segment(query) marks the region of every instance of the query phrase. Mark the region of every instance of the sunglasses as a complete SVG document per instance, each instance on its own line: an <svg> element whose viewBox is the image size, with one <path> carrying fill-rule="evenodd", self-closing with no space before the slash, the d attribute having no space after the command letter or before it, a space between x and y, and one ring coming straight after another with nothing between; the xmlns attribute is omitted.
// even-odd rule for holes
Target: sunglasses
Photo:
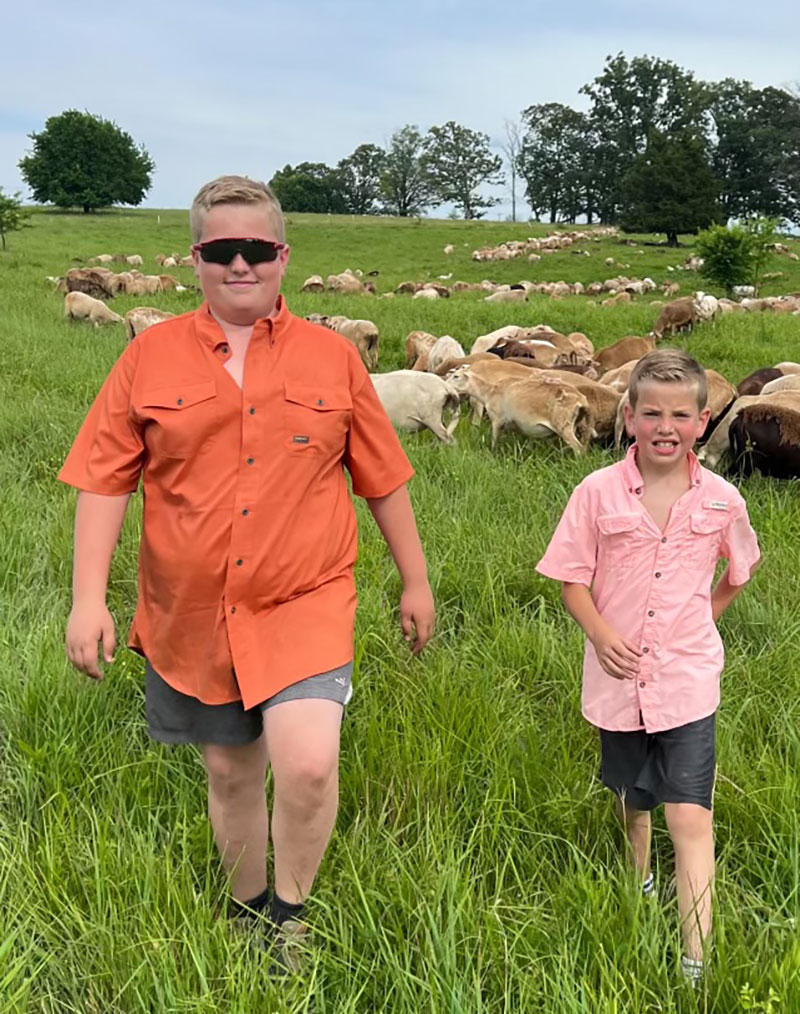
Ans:
<svg viewBox="0 0 800 1014"><path fill-rule="evenodd" d="M280 251L286 249L286 244L277 242L245 238L225 238L192 245L192 250L197 252L204 262L224 265L228 265L239 253L249 265L275 261Z"/></svg>

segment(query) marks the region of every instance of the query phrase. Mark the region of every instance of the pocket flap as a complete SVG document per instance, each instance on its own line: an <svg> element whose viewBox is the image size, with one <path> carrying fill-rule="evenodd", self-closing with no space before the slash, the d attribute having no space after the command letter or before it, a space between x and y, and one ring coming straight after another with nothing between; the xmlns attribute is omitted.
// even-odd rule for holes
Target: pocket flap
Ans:
<svg viewBox="0 0 800 1014"><path fill-rule="evenodd" d="M321 412L330 411L346 411L352 409L352 400L349 389L344 387L314 386L286 381L284 385L285 399L290 402Z"/></svg>
<svg viewBox="0 0 800 1014"><path fill-rule="evenodd" d="M146 392L142 399L142 407L150 407L181 410L209 399L216 395L216 386L214 380L197 383L190 383L161 388Z"/></svg>
<svg viewBox="0 0 800 1014"><path fill-rule="evenodd" d="M692 513L690 520L691 528L693 532L701 534L708 534L720 531L727 526L729 519L729 515L727 511L715 510L710 510Z"/></svg>
<svg viewBox="0 0 800 1014"><path fill-rule="evenodd" d="M642 515L631 513L629 514L609 515L599 516L597 519L597 524L601 533L605 535L609 535L632 531L638 528L642 521Z"/></svg>

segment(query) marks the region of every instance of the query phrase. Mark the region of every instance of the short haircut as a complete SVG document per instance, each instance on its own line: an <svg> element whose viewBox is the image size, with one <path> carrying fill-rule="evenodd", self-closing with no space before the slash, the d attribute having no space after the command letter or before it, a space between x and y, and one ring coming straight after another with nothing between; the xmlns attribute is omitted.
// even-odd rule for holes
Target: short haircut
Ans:
<svg viewBox="0 0 800 1014"><path fill-rule="evenodd" d="M649 353L638 361L631 374L628 389L628 395L631 407L635 410L641 383L647 381L653 381L661 383L685 383L694 385L697 397L698 408L701 412L706 407L707 399L707 380L705 371L696 360L682 350L674 348L664 348Z"/></svg>
<svg viewBox="0 0 800 1014"><path fill-rule="evenodd" d="M201 239L205 213L215 206L229 204L262 204L272 217L280 243L285 239L284 221L280 204L269 186L265 183L236 175L225 175L206 183L198 192L193 201L190 212L190 224L193 242L197 243Z"/></svg>

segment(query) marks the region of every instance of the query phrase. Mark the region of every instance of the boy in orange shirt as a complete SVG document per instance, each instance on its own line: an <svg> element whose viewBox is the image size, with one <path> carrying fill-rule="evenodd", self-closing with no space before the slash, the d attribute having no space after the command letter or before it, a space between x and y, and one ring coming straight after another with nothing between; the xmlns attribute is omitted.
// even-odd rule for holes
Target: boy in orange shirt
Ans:
<svg viewBox="0 0 800 1014"><path fill-rule="evenodd" d="M294 969L303 934L302 909L330 838L338 802L338 756L341 716L351 692L357 532L343 469L350 473L354 493L365 497L402 576L401 625L416 654L434 631L434 606L406 484L413 473L354 346L338 334L292 316L279 292L289 255L280 206L265 184L229 175L201 187L191 209L194 267L206 300L199 309L149 328L131 343L114 366L81 429L59 477L80 490L76 515L73 603L67 630L67 656L78 669L99 680L98 641L109 663L115 647L114 623L105 602L109 566L130 496L143 482L144 506L137 603L128 645L146 658L146 702L149 733L160 742L200 744L207 772L209 816L239 916L266 914L277 927L278 966ZM266 860L269 826L264 784L268 764L275 780L271 824L274 858L274 891L267 889Z"/></svg>

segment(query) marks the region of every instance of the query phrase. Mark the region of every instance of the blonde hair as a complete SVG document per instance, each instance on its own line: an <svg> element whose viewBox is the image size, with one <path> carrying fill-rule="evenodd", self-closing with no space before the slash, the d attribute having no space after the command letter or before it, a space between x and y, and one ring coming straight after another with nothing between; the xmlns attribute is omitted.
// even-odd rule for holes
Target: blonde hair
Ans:
<svg viewBox="0 0 800 1014"><path fill-rule="evenodd" d="M635 409L638 399L639 387L643 381L653 381L661 383L685 383L693 385L697 396L698 408L701 412L706 407L707 399L707 380L705 371L696 360L682 350L674 348L664 348L649 353L638 361L631 374L628 389L628 395L631 407Z"/></svg>
<svg viewBox="0 0 800 1014"><path fill-rule="evenodd" d="M280 204L269 186L265 183L236 175L227 175L216 178L202 186L195 197L190 210L190 225L193 242L198 243L201 238L205 214L215 206L229 204L262 204L271 216L276 229L278 241L283 242L285 238L284 221Z"/></svg>

